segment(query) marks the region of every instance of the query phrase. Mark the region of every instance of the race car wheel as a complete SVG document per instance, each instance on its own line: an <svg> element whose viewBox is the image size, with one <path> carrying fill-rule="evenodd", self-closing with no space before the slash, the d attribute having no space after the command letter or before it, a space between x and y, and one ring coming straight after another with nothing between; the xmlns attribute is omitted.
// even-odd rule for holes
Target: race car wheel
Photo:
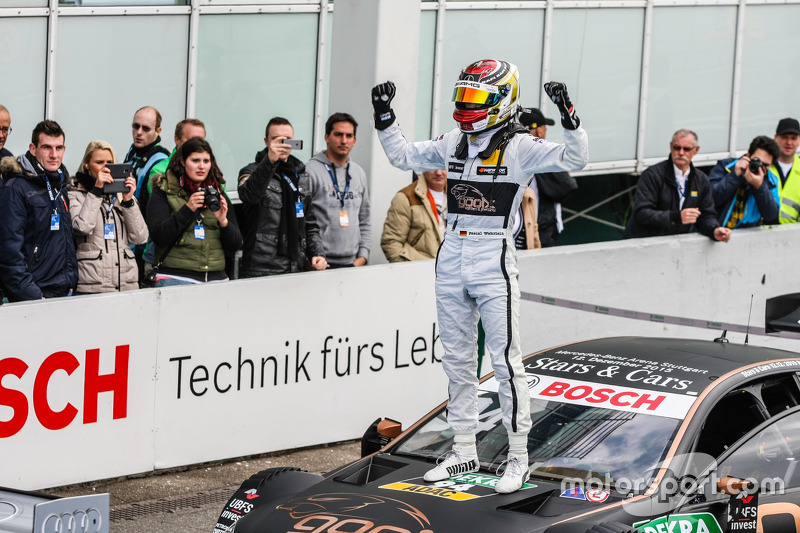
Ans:
<svg viewBox="0 0 800 533"><path fill-rule="evenodd" d="M214 530L215 533L223 533L229 531L230 527L256 508L283 501L295 494L317 483L323 479L321 475L310 473L297 467L277 467L260 471L244 481L222 510Z"/></svg>

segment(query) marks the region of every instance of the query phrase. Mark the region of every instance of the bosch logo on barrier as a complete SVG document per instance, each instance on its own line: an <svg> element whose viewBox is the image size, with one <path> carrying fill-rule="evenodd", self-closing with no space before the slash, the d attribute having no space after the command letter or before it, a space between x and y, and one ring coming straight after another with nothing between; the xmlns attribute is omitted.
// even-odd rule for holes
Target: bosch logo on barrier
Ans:
<svg viewBox="0 0 800 533"><path fill-rule="evenodd" d="M46 517L41 528L37 533L100 533L102 526L103 528L102 513L96 508L93 507L85 510L79 510L69 513L51 514Z"/></svg>
<svg viewBox="0 0 800 533"><path fill-rule="evenodd" d="M79 379L80 373L73 377L74 372L83 366L83 411L82 424L96 423L98 419L98 403L100 394L106 392L113 393L113 420L127 418L129 345L118 345L115 350L115 367L113 372L108 374L100 374L100 349L87 349L83 363L72 353L65 351L51 353L35 371L22 359L12 357L0 359L0 408L10 408L13 413L10 419L0 421L0 438L7 438L19 433L27 423L31 409L42 426L50 430L60 430L70 425L78 417L79 409L69 401L62 409L56 410L49 400L50 381L56 373L64 372L73 379ZM8 386L12 376L20 380L34 373L31 395Z"/></svg>
<svg viewBox="0 0 800 533"><path fill-rule="evenodd" d="M595 404L609 404L615 407L627 407L652 411L656 410L661 403L667 398L663 395L642 393L629 390L621 390L605 386L592 387L588 385L575 385L565 382L554 381L538 394L542 396L553 397L562 397L567 400L582 400Z"/></svg>

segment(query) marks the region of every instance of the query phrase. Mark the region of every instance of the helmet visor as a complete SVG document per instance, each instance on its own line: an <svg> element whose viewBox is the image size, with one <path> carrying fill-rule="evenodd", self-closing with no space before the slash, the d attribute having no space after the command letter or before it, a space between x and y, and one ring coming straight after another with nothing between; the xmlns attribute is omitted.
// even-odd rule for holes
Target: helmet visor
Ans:
<svg viewBox="0 0 800 533"><path fill-rule="evenodd" d="M473 82L465 81L458 81L455 86L452 100L457 103L474 104L485 106L490 106L495 104L500 96L499 90L496 86Z"/></svg>

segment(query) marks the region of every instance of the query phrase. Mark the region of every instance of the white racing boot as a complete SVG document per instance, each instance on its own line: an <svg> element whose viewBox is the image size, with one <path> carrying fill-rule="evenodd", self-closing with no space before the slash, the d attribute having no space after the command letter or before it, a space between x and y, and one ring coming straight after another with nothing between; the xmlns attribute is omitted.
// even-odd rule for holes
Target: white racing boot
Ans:
<svg viewBox="0 0 800 533"><path fill-rule="evenodd" d="M479 471L480 465L474 445L465 447L454 446L453 449L441 456L437 462L437 466L425 473L424 478L425 482L432 482L441 481L454 476L466 473L470 473Z"/></svg>
<svg viewBox="0 0 800 533"><path fill-rule="evenodd" d="M527 454L520 456L511 456L499 466L496 473L502 476L495 486L495 491L502 494L513 493L520 489L530 476L530 469L528 463L528 456Z"/></svg>

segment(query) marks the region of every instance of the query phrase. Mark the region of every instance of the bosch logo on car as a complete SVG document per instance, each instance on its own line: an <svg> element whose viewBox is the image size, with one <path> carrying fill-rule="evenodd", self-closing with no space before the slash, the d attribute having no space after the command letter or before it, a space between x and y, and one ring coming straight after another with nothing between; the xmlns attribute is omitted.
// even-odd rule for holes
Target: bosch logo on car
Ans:
<svg viewBox="0 0 800 533"><path fill-rule="evenodd" d="M692 396L657 390L636 388L621 384L612 384L578 380L528 372L528 385L530 397L604 408L635 413L645 413L673 418L683 418L696 399ZM482 390L495 390L491 383L485 382L481 385ZM530 370L534 366L530 364L526 367Z"/></svg>
<svg viewBox="0 0 800 533"><path fill-rule="evenodd" d="M568 400L579 400L584 399L588 402L597 404L608 403L613 406L620 407L629 407L636 409L656 410L661 403L665 400L666 396L628 391L618 391L609 387L594 388L587 385L572 386L566 382L554 382L538 394L542 396L556 397L561 396Z"/></svg>

